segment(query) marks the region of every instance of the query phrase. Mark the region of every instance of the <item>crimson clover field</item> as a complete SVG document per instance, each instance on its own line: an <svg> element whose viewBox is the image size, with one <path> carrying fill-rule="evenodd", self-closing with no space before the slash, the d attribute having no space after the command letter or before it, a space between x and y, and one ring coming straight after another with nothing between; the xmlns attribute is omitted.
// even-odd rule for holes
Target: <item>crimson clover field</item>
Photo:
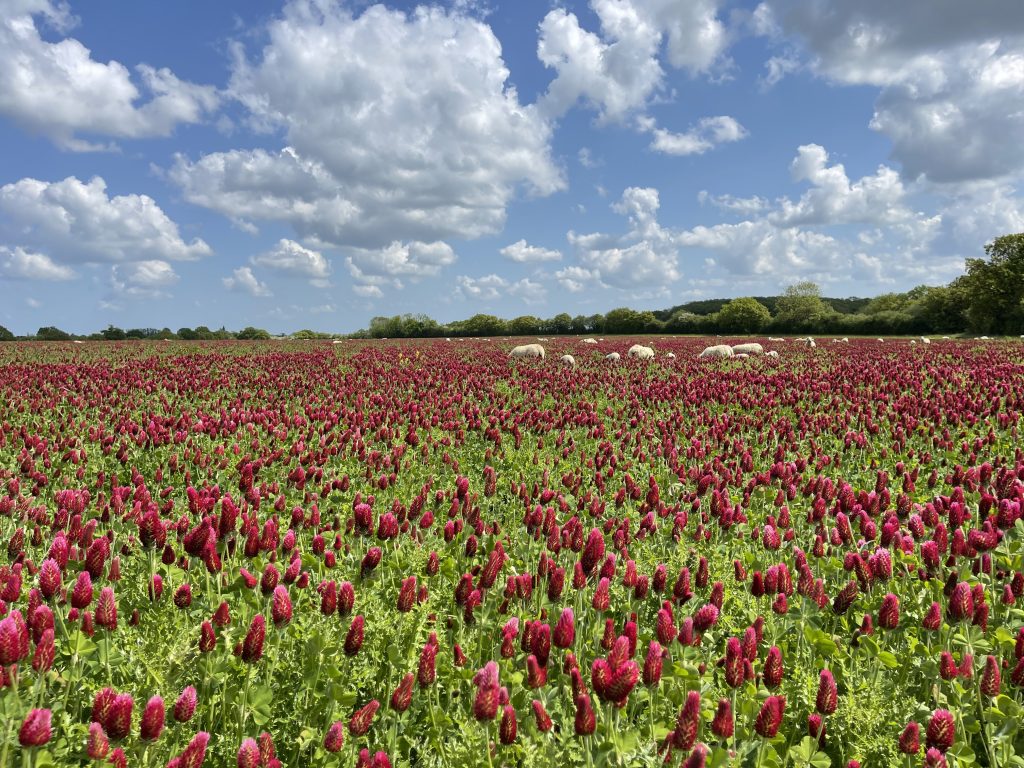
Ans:
<svg viewBox="0 0 1024 768"><path fill-rule="evenodd" d="M1024 344L1016 342L861 340L809 349L791 342L768 344L780 357L698 361L707 339L653 339L655 360L605 361L635 340L548 341L546 360L509 360L507 340L345 342L0 344L0 766L493 766L1024 766L1024 520Z"/></svg>

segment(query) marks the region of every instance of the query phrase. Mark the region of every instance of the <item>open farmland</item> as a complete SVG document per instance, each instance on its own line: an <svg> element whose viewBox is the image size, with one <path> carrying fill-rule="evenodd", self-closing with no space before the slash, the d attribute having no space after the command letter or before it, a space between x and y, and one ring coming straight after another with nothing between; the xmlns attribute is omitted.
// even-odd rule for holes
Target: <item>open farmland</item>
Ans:
<svg viewBox="0 0 1024 768"><path fill-rule="evenodd" d="M0 764L175 766L532 766L743 765L783 766L1024 765L1019 718L1024 701L1024 555L1023 344L1007 342L855 341L809 349L791 342L770 344L778 359L697 360L708 339L641 339L658 353L653 361L626 360L629 338L584 345L576 339L551 339L545 360L508 360L509 341L290 343L7 344L0 349L0 650L4 739Z"/></svg>

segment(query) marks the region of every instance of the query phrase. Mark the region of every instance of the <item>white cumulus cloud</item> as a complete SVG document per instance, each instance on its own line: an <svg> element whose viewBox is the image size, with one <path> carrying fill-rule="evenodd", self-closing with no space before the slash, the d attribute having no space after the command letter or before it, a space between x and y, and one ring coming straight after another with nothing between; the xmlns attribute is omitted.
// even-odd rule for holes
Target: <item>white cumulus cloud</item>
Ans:
<svg viewBox="0 0 1024 768"><path fill-rule="evenodd" d="M273 294L266 284L258 280L250 267L246 266L234 269L232 276L223 278L222 282L226 290L246 293L254 297L268 297Z"/></svg>
<svg viewBox="0 0 1024 768"><path fill-rule="evenodd" d="M248 109L248 122L258 129L283 133L287 143L280 151L242 149L211 154L194 161L179 156L169 174L182 188L186 199L242 221L280 221L290 223L304 240L331 246L381 250L394 240L432 242L449 237L474 238L502 230L508 204L521 192L544 196L564 188L565 182L550 153L552 126L534 106L522 104L509 76L497 38L486 24L457 10L421 7L408 13L375 5L357 15L338 3L294 1L268 26L266 46L254 56L237 47L228 92Z"/></svg>
<svg viewBox="0 0 1024 768"><path fill-rule="evenodd" d="M0 113L33 132L45 135L63 148L78 151L109 148L84 136L135 138L169 135L178 124L198 123L218 107L219 95L215 88L182 81L168 69L141 64L135 67L135 78L127 67L117 61L101 62L92 58L91 51L74 38L66 37L54 43L42 38L36 22L43 21L62 34L75 24L64 3L41 0L7 0L0 24Z"/></svg>
<svg viewBox="0 0 1024 768"><path fill-rule="evenodd" d="M251 258L252 265L266 267L281 273L308 278L312 284L318 287L327 287L331 269L329 261L318 251L307 248L292 240L281 238L272 250Z"/></svg>
<svg viewBox="0 0 1024 768"><path fill-rule="evenodd" d="M178 227L149 196L134 194L108 197L105 180L97 176L85 183L74 176L58 182L48 182L27 178L0 187L0 233L24 246L52 255L59 254L62 261L85 262L120 262L148 260L194 260L212 253L209 246L199 238L186 243L180 235Z"/></svg>
<svg viewBox="0 0 1024 768"><path fill-rule="evenodd" d="M521 263L528 263L559 260L563 257L560 251L537 246L529 245L524 238L499 250L501 255L513 261Z"/></svg>
<svg viewBox="0 0 1024 768"><path fill-rule="evenodd" d="M27 251L19 247L12 249L0 246L0 273L9 278L48 281L67 281L75 278L76 274L74 270L67 266L56 263L48 255Z"/></svg>

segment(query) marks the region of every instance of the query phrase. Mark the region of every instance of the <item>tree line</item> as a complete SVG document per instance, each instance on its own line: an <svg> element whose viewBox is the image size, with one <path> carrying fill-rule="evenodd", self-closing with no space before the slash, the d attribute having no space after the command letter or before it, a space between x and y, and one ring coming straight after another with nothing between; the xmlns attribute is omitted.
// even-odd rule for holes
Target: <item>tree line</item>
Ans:
<svg viewBox="0 0 1024 768"><path fill-rule="evenodd" d="M918 286L908 291L887 293L873 298L824 298L818 285L805 281L789 286L780 296L695 301L656 311L616 308L605 314L571 316L565 312L548 319L527 315L506 319L481 313L464 320L441 323L421 313L372 318L369 327L348 336L355 338L386 338L665 333L694 334L751 334L913 335L935 333L953 334L1024 335L1024 233L1001 236L985 246L985 258L967 259L965 273L944 286ZM54 327L41 327L34 336L17 337L0 325L0 342L18 339L47 341L161 339L204 340L273 338L268 331L250 326L236 332L205 328L121 329L113 326L88 336L76 336ZM287 337L299 339L333 338L338 336L304 329Z"/></svg>

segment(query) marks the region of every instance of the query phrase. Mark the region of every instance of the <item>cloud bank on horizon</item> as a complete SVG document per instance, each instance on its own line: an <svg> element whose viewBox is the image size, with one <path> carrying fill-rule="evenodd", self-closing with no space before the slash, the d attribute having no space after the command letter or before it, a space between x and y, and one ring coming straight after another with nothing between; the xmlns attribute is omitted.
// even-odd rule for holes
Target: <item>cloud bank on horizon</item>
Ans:
<svg viewBox="0 0 1024 768"><path fill-rule="evenodd" d="M867 295L948 281L995 236L1024 230L1024 108L1024 5L1017 0L905 0L735 0L528 0L506 7L463 0L429 4L288 0L277 4L227 0L186 18L169 7L34 0L0 0L0 136L6 151L0 170L0 322L21 334L47 324L83 332L113 324L125 327L209 325L355 330L375 315L422 311L443 321L484 311L502 315L590 314L617 306L657 308L699 297L771 294L798 280L814 279L831 295Z"/></svg>

